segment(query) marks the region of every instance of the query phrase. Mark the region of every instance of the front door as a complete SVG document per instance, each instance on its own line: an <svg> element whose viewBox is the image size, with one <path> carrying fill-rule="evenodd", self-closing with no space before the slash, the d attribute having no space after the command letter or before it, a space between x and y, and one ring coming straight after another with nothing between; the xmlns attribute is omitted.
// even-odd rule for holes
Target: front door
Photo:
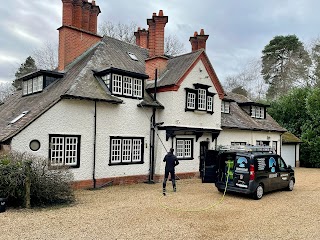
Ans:
<svg viewBox="0 0 320 240"><path fill-rule="evenodd" d="M200 142L200 161L199 165L200 177L203 177L204 166L205 160L205 156L208 149L209 142L207 141L204 141Z"/></svg>

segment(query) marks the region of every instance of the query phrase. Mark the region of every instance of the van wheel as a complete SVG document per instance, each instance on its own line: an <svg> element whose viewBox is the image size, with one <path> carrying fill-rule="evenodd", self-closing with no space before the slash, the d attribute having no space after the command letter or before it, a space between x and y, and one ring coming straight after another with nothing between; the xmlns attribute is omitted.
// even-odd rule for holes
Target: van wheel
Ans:
<svg viewBox="0 0 320 240"><path fill-rule="evenodd" d="M253 199L259 200L263 197L264 191L264 189L262 185L260 184L259 184L255 191L253 197L255 198Z"/></svg>
<svg viewBox="0 0 320 240"><path fill-rule="evenodd" d="M225 189L219 189L218 187L218 191L222 193L224 193Z"/></svg>
<svg viewBox="0 0 320 240"><path fill-rule="evenodd" d="M292 191L294 187L294 180L291 178L288 185L287 190Z"/></svg>

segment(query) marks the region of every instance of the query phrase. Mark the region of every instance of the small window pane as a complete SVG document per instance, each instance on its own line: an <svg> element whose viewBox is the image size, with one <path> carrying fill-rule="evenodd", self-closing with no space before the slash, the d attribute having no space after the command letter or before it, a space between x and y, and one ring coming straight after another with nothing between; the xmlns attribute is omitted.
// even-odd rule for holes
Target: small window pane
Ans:
<svg viewBox="0 0 320 240"><path fill-rule="evenodd" d="M208 111L212 112L213 110L213 97L212 96L208 96L207 99L207 111Z"/></svg>
<svg viewBox="0 0 320 240"><path fill-rule="evenodd" d="M33 92L33 83L32 79L31 79L27 81L28 83L28 94L34 93Z"/></svg>
<svg viewBox="0 0 320 240"><path fill-rule="evenodd" d="M121 75L113 74L112 77L113 75L112 79L113 77L112 84L112 93L115 94L122 94L122 77Z"/></svg>
<svg viewBox="0 0 320 240"><path fill-rule="evenodd" d="M123 94L127 96L132 96L132 78L130 77L125 77L127 76L123 77Z"/></svg>
<svg viewBox="0 0 320 240"><path fill-rule="evenodd" d="M206 110L206 90L204 89L198 89L198 109L201 110Z"/></svg>
<svg viewBox="0 0 320 240"><path fill-rule="evenodd" d="M37 79L38 83L38 91L42 91L43 89L43 76L39 76Z"/></svg>
<svg viewBox="0 0 320 240"><path fill-rule="evenodd" d="M122 146L122 161L125 162L131 162L131 139L123 139Z"/></svg>
<svg viewBox="0 0 320 240"><path fill-rule="evenodd" d="M23 81L23 95L29 94L28 93L28 82L27 81Z"/></svg>
<svg viewBox="0 0 320 240"><path fill-rule="evenodd" d="M111 162L114 163L120 163L121 161L121 139L112 139L111 148Z"/></svg>
<svg viewBox="0 0 320 240"><path fill-rule="evenodd" d="M133 94L134 97L140 97L141 99L142 95L142 80L140 79L134 79L134 83Z"/></svg>
<svg viewBox="0 0 320 240"><path fill-rule="evenodd" d="M187 95L187 108L190 109L195 109L196 94L194 93L192 93L188 92Z"/></svg>

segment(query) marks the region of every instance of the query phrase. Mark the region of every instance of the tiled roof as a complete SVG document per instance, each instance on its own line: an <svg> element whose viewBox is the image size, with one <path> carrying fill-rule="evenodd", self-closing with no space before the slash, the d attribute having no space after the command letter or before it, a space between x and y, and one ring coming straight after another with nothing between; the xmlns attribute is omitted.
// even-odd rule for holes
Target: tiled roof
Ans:
<svg viewBox="0 0 320 240"><path fill-rule="evenodd" d="M23 129L55 104L62 98L75 98L92 100L97 101L104 101L114 103L122 103L122 99L112 96L102 80L98 77L94 76L93 71L100 71L110 67L120 68L124 70L145 74L145 60L148 56L147 50L131 44L125 43L109 37L104 37L101 41L88 50L66 67L64 77L54 82L39 93L26 96L22 96L22 92L18 91L8 98L4 104L0 105L0 142L4 142L12 137ZM162 104L154 103L151 97L145 92L145 99L142 100L142 104L151 106L154 105L161 108ZM13 124L9 124L13 119L20 115L24 110L29 112L18 121ZM129 56L127 52L133 53L138 59L138 61L132 60Z"/></svg>
<svg viewBox="0 0 320 240"><path fill-rule="evenodd" d="M253 118L242 109L238 104L246 102L253 102L245 96L238 94L232 93L228 93L226 97L227 99L234 100L234 102L230 102L230 114L222 113L221 122L222 128L235 128L247 130L264 131L286 132L286 129L282 127L267 113L265 119L259 119Z"/></svg>
<svg viewBox="0 0 320 240"><path fill-rule="evenodd" d="M302 141L297 137L293 134L289 132L287 132L283 134L282 137L282 141L284 144L288 143L286 144L298 143L302 143Z"/></svg>
<svg viewBox="0 0 320 240"><path fill-rule="evenodd" d="M166 69L163 72L162 76L158 79L157 83L157 87L169 86L177 84L178 82L186 72L197 59L204 51L203 49L197 51L170 58L168 61ZM147 88L154 88L154 81L152 81L148 84Z"/></svg>

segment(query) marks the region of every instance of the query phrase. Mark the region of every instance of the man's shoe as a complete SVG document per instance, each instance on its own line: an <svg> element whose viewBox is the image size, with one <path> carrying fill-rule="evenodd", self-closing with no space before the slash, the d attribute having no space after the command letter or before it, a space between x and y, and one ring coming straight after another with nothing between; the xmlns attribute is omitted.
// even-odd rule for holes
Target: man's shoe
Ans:
<svg viewBox="0 0 320 240"><path fill-rule="evenodd" d="M173 191L176 192L176 187L175 188L174 186Z"/></svg>

